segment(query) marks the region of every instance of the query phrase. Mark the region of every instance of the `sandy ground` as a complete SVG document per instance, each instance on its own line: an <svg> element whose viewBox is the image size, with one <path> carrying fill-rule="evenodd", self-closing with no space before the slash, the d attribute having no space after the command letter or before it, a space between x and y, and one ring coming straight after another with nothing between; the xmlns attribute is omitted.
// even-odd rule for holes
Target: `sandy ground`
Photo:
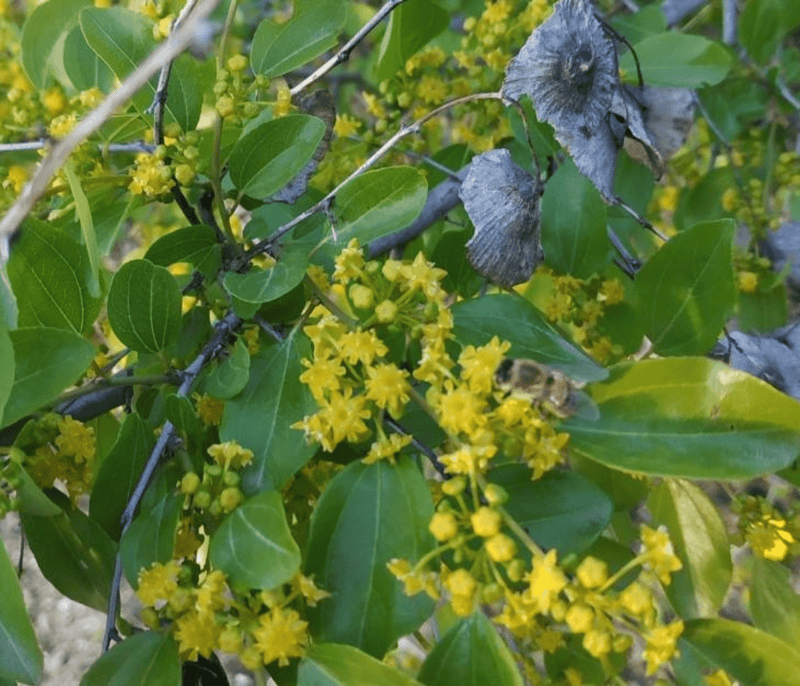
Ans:
<svg viewBox="0 0 800 686"><path fill-rule="evenodd" d="M24 567L21 583L26 606L44 655L44 671L40 686L78 686L83 675L99 656L106 615L62 596L42 575L30 550L25 550ZM0 521L0 535L12 560L16 564L19 556L20 528L18 515L12 513ZM221 656L232 686L251 686L255 682L231 660ZM123 591L123 616L130 618L136 614L136 608L129 589L126 595Z"/></svg>

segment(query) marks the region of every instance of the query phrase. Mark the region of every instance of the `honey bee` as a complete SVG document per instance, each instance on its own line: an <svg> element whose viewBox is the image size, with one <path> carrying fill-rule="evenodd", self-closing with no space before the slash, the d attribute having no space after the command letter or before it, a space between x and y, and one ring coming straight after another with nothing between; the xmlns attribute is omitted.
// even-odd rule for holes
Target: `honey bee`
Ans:
<svg viewBox="0 0 800 686"><path fill-rule="evenodd" d="M596 421L600 416L598 408L586 394L579 390L582 386L560 371L530 359L518 359L506 358L498 366L494 375L495 384L501 389L511 394L528 398L535 407L546 409L559 418L564 419L574 416L591 421Z"/></svg>

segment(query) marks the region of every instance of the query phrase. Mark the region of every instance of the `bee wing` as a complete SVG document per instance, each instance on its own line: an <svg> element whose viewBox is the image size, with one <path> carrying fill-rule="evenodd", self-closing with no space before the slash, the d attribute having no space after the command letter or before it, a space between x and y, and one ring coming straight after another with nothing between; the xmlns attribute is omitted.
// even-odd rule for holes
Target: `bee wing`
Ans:
<svg viewBox="0 0 800 686"><path fill-rule="evenodd" d="M593 422L599 420L601 415L597 405L585 392L576 390L571 394L570 401L570 408L572 412L572 416L585 421L589 421Z"/></svg>

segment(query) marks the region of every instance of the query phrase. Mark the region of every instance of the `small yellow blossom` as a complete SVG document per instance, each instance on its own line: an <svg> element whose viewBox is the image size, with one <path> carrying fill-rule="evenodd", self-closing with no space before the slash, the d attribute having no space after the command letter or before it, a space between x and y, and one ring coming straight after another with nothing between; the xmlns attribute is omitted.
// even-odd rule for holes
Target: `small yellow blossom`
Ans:
<svg viewBox="0 0 800 686"><path fill-rule="evenodd" d="M744 293L754 293L757 291L759 280L758 275L754 272L746 270L742 270L737 273L737 286L738 290Z"/></svg>
<svg viewBox="0 0 800 686"><path fill-rule="evenodd" d="M350 240L347 247L343 248L334 260L335 266L333 278L340 283L346 283L362 274L365 264L364 254L362 249L359 245L356 238Z"/></svg>
<svg viewBox="0 0 800 686"><path fill-rule="evenodd" d="M409 374L392 363L384 363L367 368L367 379L365 383L366 397L379 407L388 409L392 416L398 417L409 400L410 387L407 378Z"/></svg>
<svg viewBox="0 0 800 686"><path fill-rule="evenodd" d="M388 352L388 348L377 336L372 330L363 331L358 331L345 332L339 339L338 344L341 358L351 364L355 364L359 362L366 364L371 364L376 357L383 357Z"/></svg>
<svg viewBox="0 0 800 686"><path fill-rule="evenodd" d="M228 441L224 443L211 445L207 450L208 454L221 466L225 468L238 469L252 461L254 451L244 448L234 441Z"/></svg>
<svg viewBox="0 0 800 686"><path fill-rule="evenodd" d="M236 54L238 55L234 55L228 59L226 64L228 69L233 72L242 71L247 68L248 62L247 57L241 54Z"/></svg>
<svg viewBox="0 0 800 686"><path fill-rule="evenodd" d="M610 652L612 647L611 640L611 636L609 632L603 630L593 629L584 634L583 646L592 657L600 658Z"/></svg>
<svg viewBox="0 0 800 686"><path fill-rule="evenodd" d="M379 460L385 459L394 465L396 455L413 441L413 436L407 435L391 434L388 438L384 437L373 443L367 456L361 461L365 464L371 464Z"/></svg>
<svg viewBox="0 0 800 686"><path fill-rule="evenodd" d="M78 463L92 461L96 454L96 447L94 429L86 426L69 416L64 416L58 423L59 434L55 440L55 444L64 455L73 456Z"/></svg>
<svg viewBox="0 0 800 686"><path fill-rule="evenodd" d="M347 114L341 115L337 114L334 126L334 132L338 138L345 138L354 134L361 127L361 122Z"/></svg>
<svg viewBox="0 0 800 686"><path fill-rule="evenodd" d="M569 607L565 616L565 620L567 624L574 633L580 633L585 634L594 626L595 612L591 607L583 603L575 603Z"/></svg>
<svg viewBox="0 0 800 686"><path fill-rule="evenodd" d="M178 618L175 623L174 634L179 643L179 648L182 658L188 660L197 660L199 654L209 658L214 649L222 628L214 622L213 615L202 614L193 610Z"/></svg>
<svg viewBox="0 0 800 686"><path fill-rule="evenodd" d="M498 533L485 541L484 546L489 557L492 561L503 563L511 561L516 555L518 549L514 540L505 534Z"/></svg>
<svg viewBox="0 0 800 686"><path fill-rule="evenodd" d="M397 304L390 300L384 300L375 307L375 315L378 321L382 323L389 323L395 320L398 310Z"/></svg>
<svg viewBox="0 0 800 686"><path fill-rule="evenodd" d="M682 568L682 563L673 553L671 541L667 532L653 529L643 524L641 530L641 539L645 547L645 553L648 562L656 573L662 584L666 585L670 584L670 574Z"/></svg>
<svg viewBox="0 0 800 686"><path fill-rule="evenodd" d="M179 564L173 560L165 564L159 563L153 563L150 568L139 570L138 585L136 593L142 603L147 606L153 606L160 600L168 601L177 588L177 577L179 570Z"/></svg>
<svg viewBox="0 0 800 686"><path fill-rule="evenodd" d="M20 165L11 165L8 169L7 179L3 183L3 187L11 187L15 193L19 193L24 186L28 176L26 169Z"/></svg>
<svg viewBox="0 0 800 686"><path fill-rule="evenodd" d="M658 206L661 211L670 212L674 212L677 206L679 192L677 186L664 186L658 198Z"/></svg>
<svg viewBox="0 0 800 686"><path fill-rule="evenodd" d="M446 576L443 580L445 588L450 592L453 611L458 615L463 617L468 615L472 612L478 589L478 585L476 581L468 571L464 569L457 569Z"/></svg>
<svg viewBox="0 0 800 686"><path fill-rule="evenodd" d="M452 512L436 512L432 518L428 528L432 535L440 542L445 542L453 538L458 533L458 524L456 519Z"/></svg>
<svg viewBox="0 0 800 686"><path fill-rule="evenodd" d="M197 412L199 417L204 424L218 426L221 422L222 417L225 405L223 401L204 394L197 402Z"/></svg>
<svg viewBox="0 0 800 686"><path fill-rule="evenodd" d="M136 158L136 166L130 170L131 181L129 189L133 194L151 196L156 196L168 191L175 185L170 168L164 164L162 159L155 155L141 152Z"/></svg>
<svg viewBox="0 0 800 686"><path fill-rule="evenodd" d="M495 371L512 344L506 341L501 342L495 335L487 345L476 348L471 345L466 346L459 357L458 362L462 369L461 377L468 381L470 388L476 393L489 393L493 387L493 379Z"/></svg>
<svg viewBox="0 0 800 686"><path fill-rule="evenodd" d="M259 627L252 633L256 641L256 646L261 653L265 666L276 660L281 667L289 664L289 658L302 656L304 646L308 644L307 622L302 620L296 611L276 607L266 614L260 616Z"/></svg>
<svg viewBox="0 0 800 686"><path fill-rule="evenodd" d="M62 91L59 88L55 87L48 90L44 95L42 99L42 102L49 115L52 117L62 113L66 107L67 103L66 99Z"/></svg>
<svg viewBox="0 0 800 686"><path fill-rule="evenodd" d="M527 576L529 587L526 592L532 601L536 602L539 611L544 613L549 612L551 605L557 596L567 586L567 580L563 572L558 566L556 560L557 552L553 548L544 557L535 561L532 570Z"/></svg>
<svg viewBox="0 0 800 686"><path fill-rule="evenodd" d="M316 356L312 362L304 359L300 362L308 368L300 375L299 380L308 386L317 402L321 402L325 398L327 393L340 390L341 384L341 378L345 375L345 370L339 359L331 358L326 355Z"/></svg>
<svg viewBox="0 0 800 686"><path fill-rule="evenodd" d="M581 562L576 570L576 576L579 581L585 588L592 589L602 586L608 578L608 568L605 562L593 557L588 556Z"/></svg>
<svg viewBox="0 0 800 686"><path fill-rule="evenodd" d="M71 113L58 116L51 121L48 127L48 131L50 135L57 139L62 138L69 134L72 130L77 122L77 117L75 113Z"/></svg>
<svg viewBox="0 0 800 686"><path fill-rule="evenodd" d="M384 119L388 116L383 106L379 101L377 96L369 92L365 92L362 94L368 110L371 115L378 119Z"/></svg>
<svg viewBox="0 0 800 686"><path fill-rule="evenodd" d="M316 606L317 602L330 596L330 593L317 587L314 583L313 578L305 576L299 573L292 579L292 587L298 591L305 599L308 605L312 607Z"/></svg>
<svg viewBox="0 0 800 686"><path fill-rule="evenodd" d="M443 429L455 433L462 432L468 435L484 425L487 420L484 410L487 404L486 399L475 394L466 385L460 385L448 389L440 396L437 409L440 417L439 421Z"/></svg>
<svg viewBox="0 0 800 686"><path fill-rule="evenodd" d="M289 87L285 84L278 87L276 97L276 103L273 110L273 113L276 118L286 116L291 110L291 93Z"/></svg>
<svg viewBox="0 0 800 686"><path fill-rule="evenodd" d="M471 515L470 519L473 530L476 534L482 537L491 537L499 532L502 521L501 515L495 510L486 506L482 506L475 512Z"/></svg>
<svg viewBox="0 0 800 686"><path fill-rule="evenodd" d="M651 631L646 637L647 645L644 651L644 656L647 663L646 675L650 676L655 673L661 665L665 663L678 654L676 647L677 640L683 631L683 621L676 621L668 625L659 626Z"/></svg>

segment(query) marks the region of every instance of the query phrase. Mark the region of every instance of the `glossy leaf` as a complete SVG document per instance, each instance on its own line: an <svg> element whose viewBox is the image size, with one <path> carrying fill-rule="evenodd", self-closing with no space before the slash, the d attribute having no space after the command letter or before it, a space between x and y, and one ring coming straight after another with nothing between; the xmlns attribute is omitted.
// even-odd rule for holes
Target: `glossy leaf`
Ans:
<svg viewBox="0 0 800 686"><path fill-rule="evenodd" d="M229 399L241 392L247 384L250 373L250 355L246 345L242 339L238 339L233 348L230 355L222 360L217 366L212 369L206 381L206 392L213 397L220 399Z"/></svg>
<svg viewBox="0 0 800 686"><path fill-rule="evenodd" d="M3 420L5 406L13 388L15 372L15 360L14 349L8 328L1 316L0 319L0 427L6 424Z"/></svg>
<svg viewBox="0 0 800 686"><path fill-rule="evenodd" d="M254 198L265 198L277 192L297 174L312 157L325 132L325 123L316 117L302 114L296 114L265 122L244 134L235 145L229 159L231 181L241 193Z"/></svg>
<svg viewBox="0 0 800 686"><path fill-rule="evenodd" d="M366 172L349 182L337 195L333 206L337 245L346 246L352 238L358 239L360 245L365 245L369 242L406 226L417 218L427 199L427 184L424 176L416 169L404 165Z"/></svg>
<svg viewBox="0 0 800 686"><path fill-rule="evenodd" d="M308 0L295 4L295 12L290 21L280 24L271 19L265 19L259 26L253 38L251 53L251 65L254 71L269 77L277 76L293 70L305 64L325 51L336 45L337 36L344 26L346 18L346 4L341 0Z"/></svg>
<svg viewBox="0 0 800 686"><path fill-rule="evenodd" d="M16 297L19 309L18 326L23 327L49 327L84 333L91 327L102 303L98 290L91 292L92 270L86 249L64 233L44 222L34 219L27 219L22 229L20 239L14 246L8 265L9 278Z"/></svg>
<svg viewBox="0 0 800 686"><path fill-rule="evenodd" d="M565 421L560 428L570 433L570 446L585 456L611 467L628 471L687 478L720 479L744 479L778 470L791 464L800 453L800 404L761 380L712 360L687 357L648 360L617 365L606 382L593 385L589 391L601 414L597 422L584 422L573 418Z"/></svg>
<svg viewBox="0 0 800 686"><path fill-rule="evenodd" d="M62 513L61 508L52 501L39 487L25 470L24 468L20 467L19 477L21 481L21 485L17 490L17 495L20 500L20 513L44 517L55 516Z"/></svg>
<svg viewBox="0 0 800 686"><path fill-rule="evenodd" d="M378 51L376 70L377 81L393 77L396 72L404 68L407 60L448 27L450 18L447 12L431 0L410 0L395 9L390 16L389 23Z"/></svg>
<svg viewBox="0 0 800 686"><path fill-rule="evenodd" d="M289 530L280 494L276 491L263 491L247 500L225 517L210 539L209 558L215 569L223 570L232 586L242 589L273 589L288 581L300 570L300 551Z"/></svg>
<svg viewBox="0 0 800 686"><path fill-rule="evenodd" d="M790 570L780 563L753 555L752 585L750 591L749 607L751 616L755 626L792 646L800 646L800 596L792 586Z"/></svg>
<svg viewBox="0 0 800 686"><path fill-rule="evenodd" d="M142 508L123 535L120 544L120 553L125 575L132 587L138 587L138 575L140 570L148 567L155 562L165 563L172 559L176 534L184 499L184 495L167 492L153 508Z"/></svg>
<svg viewBox="0 0 800 686"><path fill-rule="evenodd" d="M706 659L718 668L725 670L730 677L737 680L744 686L794 686L797 682L797 676L800 672L800 653L796 649L771 635L743 623L725 619L697 619L686 622L679 646L685 642Z"/></svg>
<svg viewBox="0 0 800 686"><path fill-rule="evenodd" d="M331 480L316 505L311 524L305 573L315 575L315 581L333 595L321 602L311 616L311 626L317 640L347 642L374 656L381 656L401 636L417 628L430 614L434 603L424 593L409 597L404 594L402 585L385 567L392 558L417 560L432 548L433 542L427 528L433 509L430 491L421 473L412 460L403 457L394 466L382 461L368 466L358 461L351 464Z"/></svg>
<svg viewBox="0 0 800 686"><path fill-rule="evenodd" d="M100 297L99 274L99 259L97 242L90 203L84 191L80 180L75 171L73 162L69 159L64 165L63 170L68 181L75 205L75 211L81 227L83 242L89 262L90 276L88 286L90 295L94 298Z"/></svg>
<svg viewBox="0 0 800 686"><path fill-rule="evenodd" d="M470 344L476 346L485 345L495 336L512 344L507 356L515 358L532 358L542 363L556 367L577 381L596 381L606 378L608 372L591 359L579 348L551 325L536 307L522 298L506 294L495 294L456 303L451 308L454 321L454 333L458 342L463 346Z"/></svg>
<svg viewBox="0 0 800 686"><path fill-rule="evenodd" d="M26 539L45 578L65 596L102 612L106 611L113 577L116 546L101 527L81 511L71 505L68 498L59 492L52 489L50 496L63 510L60 514L50 517L42 517L24 514L21 517Z"/></svg>
<svg viewBox="0 0 800 686"><path fill-rule="evenodd" d="M75 25L68 33L64 45L63 61L65 71L76 90L81 91L96 87L103 92L109 92L112 88L114 76L108 67L88 45L79 26Z"/></svg>
<svg viewBox="0 0 800 686"><path fill-rule="evenodd" d="M721 220L698 224L684 232L673 237L649 260L637 275L635 283L638 296L638 309L655 351L662 355L704 354L714 345L735 302L734 276L731 264L731 245L734 228L733 220Z"/></svg>
<svg viewBox="0 0 800 686"><path fill-rule="evenodd" d="M22 328L9 332L14 351L15 366L14 383L4 409L3 425L7 426L50 401L60 392L75 381L87 368L94 356L95 350L93 345L76 334L69 331L49 328Z"/></svg>
<svg viewBox="0 0 800 686"><path fill-rule="evenodd" d="M789 4L783 0L749 0L739 15L738 20L738 37L742 45L753 59L762 64L766 64L777 50L787 30L794 27L785 25L789 19L788 12L784 9Z"/></svg>
<svg viewBox="0 0 800 686"><path fill-rule="evenodd" d="M428 655L417 677L420 682L429 686L484 686L489 683L495 686L522 686L524 682L518 670L514 656L485 615L480 610L470 616L459 620L442 638Z"/></svg>
<svg viewBox="0 0 800 686"><path fill-rule="evenodd" d="M214 229L204 225L195 225L176 230L159 238L150 246L143 257L156 265L165 267L178 262L187 262L203 274L211 277L215 276L221 264L220 249Z"/></svg>
<svg viewBox="0 0 800 686"><path fill-rule="evenodd" d="M81 679L80 686L107 686L112 683L116 686L181 686L181 662L178 652L178 645L170 633L144 632L136 633L115 645L95 662Z"/></svg>
<svg viewBox="0 0 800 686"><path fill-rule="evenodd" d="M644 81L650 86L671 86L693 88L720 83L727 75L733 63L731 53L723 46L700 36L669 31L643 39L634 46L640 63ZM619 59L620 67L628 74L636 75L636 70L631 53L627 52Z"/></svg>
<svg viewBox="0 0 800 686"><path fill-rule="evenodd" d="M556 271L586 280L603 269L611 262L610 246L607 236L607 216L606 207L599 193L591 181L581 174L573 162L569 161L561 166L548 182L541 200L541 232L546 264Z"/></svg>
<svg viewBox="0 0 800 686"><path fill-rule="evenodd" d="M262 303L274 301L294 289L304 278L308 264L308 257L305 250L286 252L275 265L267 269L255 269L245 274L226 272L223 283L227 291L239 299L249 303Z"/></svg>
<svg viewBox="0 0 800 686"><path fill-rule="evenodd" d="M676 554L683 563L683 568L672 574L672 581L664 590L677 612L684 619L715 615L722 605L732 579L732 563L726 526L717 508L704 491L691 482L680 480L667 480L658 485L648 498L648 505L656 523L666 525Z"/></svg>
<svg viewBox="0 0 800 686"><path fill-rule="evenodd" d="M64 32L76 24L78 14L83 7L91 4L91 0L50 0L36 6L30 14L23 28L21 40L22 54L22 64L29 79L36 89L44 89L49 79L54 50Z"/></svg>
<svg viewBox="0 0 800 686"><path fill-rule="evenodd" d="M166 397L164 406L165 416L175 427L178 431L186 434L192 436L200 432L202 428L201 424L191 400L184 396L180 396L176 394L171 394Z"/></svg>
<svg viewBox="0 0 800 686"><path fill-rule="evenodd" d="M100 524L113 539L118 541L121 533L121 515L134 489L155 442L152 429L136 412L127 415L120 429L115 443L101 464L90 496L89 511L91 518Z"/></svg>
<svg viewBox="0 0 800 686"><path fill-rule="evenodd" d="M140 13L122 7L100 8L89 7L80 12L80 25L87 43L109 67L119 80L123 80L156 48L156 42L152 34L152 22ZM198 123L202 102L201 72L190 58L180 57L174 62L165 109L165 121L176 121L184 131L192 131ZM158 77L153 77L132 100L136 108L141 114L152 103Z"/></svg>
<svg viewBox="0 0 800 686"><path fill-rule="evenodd" d="M418 686L419 682L368 655L354 647L349 645L330 643L314 643L309 647L300 663L297 678L297 686L351 686L355 684L362 686Z"/></svg>
<svg viewBox="0 0 800 686"><path fill-rule="evenodd" d="M545 549L556 548L560 559L570 553L581 553L608 527L614 505L606 494L586 478L572 472L549 472L539 479L531 481L530 470L519 465L506 465L489 472L488 480L503 487L510 497L504 506L510 515L527 531L540 547Z"/></svg>
<svg viewBox="0 0 800 686"><path fill-rule="evenodd" d="M178 283L168 270L143 259L126 262L116 272L110 286L107 305L109 321L114 332L123 344L139 352L157 352L168 346L180 330L181 318L181 293Z"/></svg>
<svg viewBox="0 0 800 686"><path fill-rule="evenodd" d="M303 334L295 330L279 344L270 347L253 356L250 361L250 374L247 384L240 394L227 402L219 431L221 441L233 440L254 452L253 462L242 470L242 485L246 493L253 494L266 489L279 488L312 457L317 448L306 443L303 431L291 428L291 424L316 411L317 407L307 386L298 381L303 369L300 357L310 357L310 344Z"/></svg>
<svg viewBox="0 0 800 686"><path fill-rule="evenodd" d="M17 681L27 684L38 684L43 670L43 655L31 624L16 572L2 540L0 540L0 596L3 600L0 604L0 678L11 679L13 684Z"/></svg>

